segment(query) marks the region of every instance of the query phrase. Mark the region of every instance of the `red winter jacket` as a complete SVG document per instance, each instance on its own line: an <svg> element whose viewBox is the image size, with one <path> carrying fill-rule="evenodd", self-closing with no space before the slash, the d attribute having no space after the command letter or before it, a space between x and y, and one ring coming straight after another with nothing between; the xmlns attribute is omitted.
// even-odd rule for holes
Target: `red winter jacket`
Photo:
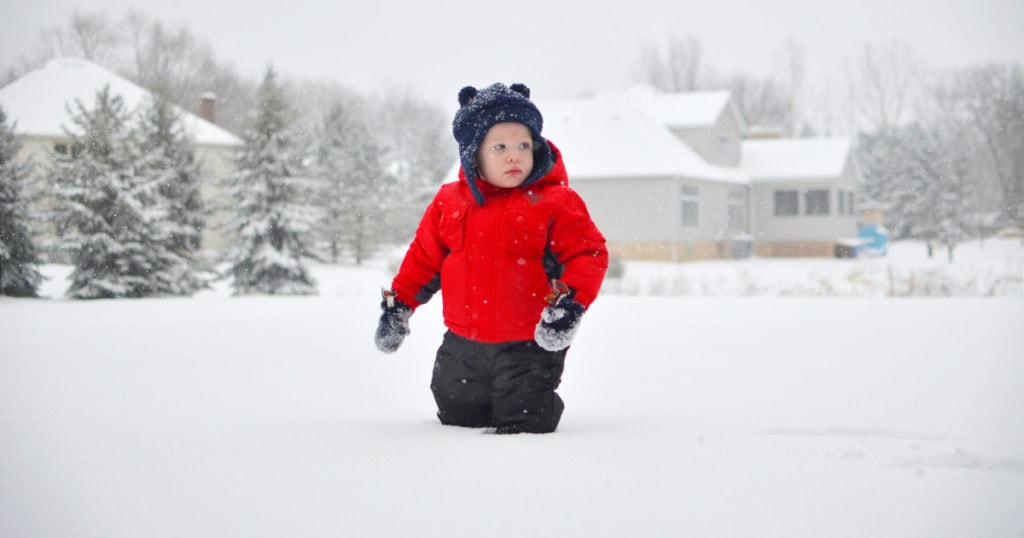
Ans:
<svg viewBox="0 0 1024 538"><path fill-rule="evenodd" d="M597 295L607 269L608 257L604 238L590 218L583 200L570 187L560 151L551 143L556 162L551 171L532 185L508 189L497 187L481 180L476 184L486 200L482 206L476 203L463 172L459 172L460 182L444 184L426 210L392 285L398 299L414 309L428 301L440 286L445 324L452 332L472 340L492 343L532 339L551 286L550 276L557 276L575 291L575 299L587 308ZM546 249L548 254L549 275L544 266Z"/></svg>

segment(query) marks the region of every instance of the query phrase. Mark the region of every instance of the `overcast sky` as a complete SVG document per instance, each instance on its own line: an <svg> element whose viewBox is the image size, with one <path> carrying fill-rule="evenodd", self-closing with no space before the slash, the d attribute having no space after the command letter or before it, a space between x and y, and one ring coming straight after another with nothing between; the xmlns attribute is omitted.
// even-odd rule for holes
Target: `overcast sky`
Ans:
<svg viewBox="0 0 1024 538"><path fill-rule="evenodd" d="M434 103L454 105L458 89L465 84L484 85L494 81L523 81L533 88L535 98L571 97L589 91L620 88L633 82L634 65L643 47L666 44L670 35L696 36L704 46L706 65L727 73L769 74L775 59L789 39L805 50L809 80L840 76L843 64L854 59L866 42L905 41L933 67L952 67L989 61L1024 62L1024 0L865 0L839 3L820 0L734 0L729 2L678 0L511 0L507 1L375 0L317 2L298 0L178 0L143 3L136 0L0 0L0 68L31 51L43 27L65 22L75 6L84 12L102 10L119 19L131 6L173 27L185 25L198 37L208 41L219 59L233 63L243 74L257 78L269 62L287 76L327 79L367 92L394 84L411 85Z"/></svg>

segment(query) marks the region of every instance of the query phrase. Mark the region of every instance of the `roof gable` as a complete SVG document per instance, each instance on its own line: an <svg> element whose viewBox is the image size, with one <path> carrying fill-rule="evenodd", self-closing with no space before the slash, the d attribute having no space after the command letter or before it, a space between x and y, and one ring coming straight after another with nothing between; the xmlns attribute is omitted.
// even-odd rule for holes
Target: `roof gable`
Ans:
<svg viewBox="0 0 1024 538"><path fill-rule="evenodd" d="M50 61L42 68L29 73L0 89L0 103L16 126L15 131L17 135L52 137L64 137L64 127L73 129L74 125L68 109L78 99L87 109L94 105L96 92L109 85L111 94L121 96L128 111L134 111L145 104L152 95L149 91L105 68L86 60L67 58L58 58ZM186 134L198 145L240 146L241 141L234 135L222 128L176 106L181 115Z"/></svg>
<svg viewBox="0 0 1024 538"><path fill-rule="evenodd" d="M542 102L538 104L544 115L544 136L558 145L566 159L566 166L572 179L611 177L683 177L740 183L750 181L741 170L710 165L687 145L654 119L636 109L630 101L614 95L601 95L593 98L567 101Z"/></svg>
<svg viewBox="0 0 1024 538"><path fill-rule="evenodd" d="M726 90L678 93L661 93L634 88L625 94L639 111L670 129L684 129L707 128L715 125L726 111L731 107L730 92Z"/></svg>

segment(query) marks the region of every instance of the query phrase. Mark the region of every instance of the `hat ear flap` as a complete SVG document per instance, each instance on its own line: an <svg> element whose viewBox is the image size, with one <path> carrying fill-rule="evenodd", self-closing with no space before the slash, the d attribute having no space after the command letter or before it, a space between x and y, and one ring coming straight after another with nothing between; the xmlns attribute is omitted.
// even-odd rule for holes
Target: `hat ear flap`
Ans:
<svg viewBox="0 0 1024 538"><path fill-rule="evenodd" d="M470 86L466 86L461 89L458 95L458 99L460 106L464 106L468 103L477 95L478 91L475 87Z"/></svg>
<svg viewBox="0 0 1024 538"><path fill-rule="evenodd" d="M523 96L528 99L530 98L530 90L525 84L521 83L514 83L508 88L511 90L522 95Z"/></svg>

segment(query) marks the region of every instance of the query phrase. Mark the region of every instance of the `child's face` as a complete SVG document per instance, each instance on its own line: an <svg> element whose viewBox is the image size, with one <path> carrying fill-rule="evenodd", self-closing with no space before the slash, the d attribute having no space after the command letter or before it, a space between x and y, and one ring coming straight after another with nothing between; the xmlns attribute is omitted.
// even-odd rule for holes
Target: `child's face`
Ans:
<svg viewBox="0 0 1024 538"><path fill-rule="evenodd" d="M505 188L519 187L529 176L533 167L533 139L527 127L519 123L510 122L494 124L489 130L484 138L478 153L478 171L484 180L494 185Z"/></svg>

